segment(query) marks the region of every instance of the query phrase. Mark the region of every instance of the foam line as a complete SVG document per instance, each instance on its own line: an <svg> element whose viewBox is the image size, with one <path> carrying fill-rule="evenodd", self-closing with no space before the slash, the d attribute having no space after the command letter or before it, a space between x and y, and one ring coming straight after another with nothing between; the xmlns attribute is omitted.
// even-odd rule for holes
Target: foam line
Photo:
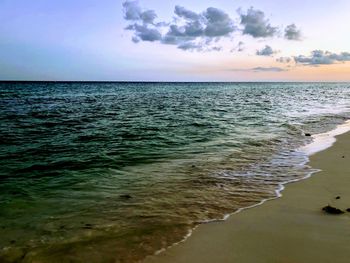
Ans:
<svg viewBox="0 0 350 263"><path fill-rule="evenodd" d="M350 131L350 120L349 120L344 123L340 125L338 125L335 129L328 132L323 133L314 135L312 136L313 140L311 143L300 148L300 152L301 151L305 153L309 156L310 156L320 151L322 151L332 146L336 141L336 136L343 134L349 131Z"/></svg>
<svg viewBox="0 0 350 263"><path fill-rule="evenodd" d="M306 165L309 161L308 157L316 153L324 150L332 146L336 141L336 136L343 134L350 131L350 120L349 120L339 125L334 129L328 132L312 135L313 141L305 146L299 148L298 150L306 154L305 158L301 165ZM225 215L220 219L215 219L203 221L200 223L203 224L222 221L226 221L230 216L241 212L241 211L259 206L263 204L267 201L273 200L282 197L282 192L285 188L285 185L294 182L300 181L306 179L310 177L315 173L322 170L317 169L313 169L311 172L307 173L304 177L287 181L280 183L278 187L275 191L276 196L270 198L264 199L257 203L247 207L240 208L234 212ZM155 252L154 255L157 255L161 253L174 246L184 242L191 236L193 232L199 225L189 230L187 234L182 240L171 245L167 247L161 249Z"/></svg>

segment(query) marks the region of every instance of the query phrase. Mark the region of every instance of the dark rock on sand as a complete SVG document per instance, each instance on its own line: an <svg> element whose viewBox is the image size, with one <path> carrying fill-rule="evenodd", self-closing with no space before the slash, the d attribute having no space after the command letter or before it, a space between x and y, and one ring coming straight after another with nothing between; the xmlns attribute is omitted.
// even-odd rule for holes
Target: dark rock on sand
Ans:
<svg viewBox="0 0 350 263"><path fill-rule="evenodd" d="M333 207L329 205L326 206L321 209L327 213L332 214L341 214L345 213L341 210L337 208Z"/></svg>
<svg viewBox="0 0 350 263"><path fill-rule="evenodd" d="M82 227L85 229L92 229L93 227L93 225L91 224L84 224L86 225Z"/></svg>
<svg viewBox="0 0 350 263"><path fill-rule="evenodd" d="M345 210L348 212L350 212L350 208L349 208Z"/></svg>
<svg viewBox="0 0 350 263"><path fill-rule="evenodd" d="M309 133L305 133L305 136L310 137L312 135Z"/></svg>
<svg viewBox="0 0 350 263"><path fill-rule="evenodd" d="M342 197L338 196L334 199L340 199Z"/></svg>
<svg viewBox="0 0 350 263"><path fill-rule="evenodd" d="M120 195L120 198L127 199L131 199L132 197L132 196L128 194L127 194Z"/></svg>

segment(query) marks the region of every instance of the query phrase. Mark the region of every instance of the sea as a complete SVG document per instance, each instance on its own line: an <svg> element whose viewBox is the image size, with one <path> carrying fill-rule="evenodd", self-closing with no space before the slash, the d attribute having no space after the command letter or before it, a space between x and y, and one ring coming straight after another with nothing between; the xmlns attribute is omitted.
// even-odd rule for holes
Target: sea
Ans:
<svg viewBox="0 0 350 263"><path fill-rule="evenodd" d="M308 165L308 153L301 148L313 142L314 135L328 132L350 119L350 83L199 83L93 82L0 82L0 262L137 262L186 238L197 225L224 220L231 214L281 195L280 191L286 183L303 179L316 170Z"/></svg>

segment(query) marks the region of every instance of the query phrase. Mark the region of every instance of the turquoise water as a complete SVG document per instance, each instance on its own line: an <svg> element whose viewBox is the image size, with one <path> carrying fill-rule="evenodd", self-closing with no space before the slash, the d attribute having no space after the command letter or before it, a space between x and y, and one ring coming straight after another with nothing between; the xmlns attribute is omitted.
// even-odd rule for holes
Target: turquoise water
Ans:
<svg viewBox="0 0 350 263"><path fill-rule="evenodd" d="M0 262L132 262L180 240L197 224L223 218L226 214L275 196L280 183L304 177L312 169L304 165L306 156L296 149L312 140L303 133L320 133L331 129L350 118L350 84L343 83L84 83L0 83Z"/></svg>

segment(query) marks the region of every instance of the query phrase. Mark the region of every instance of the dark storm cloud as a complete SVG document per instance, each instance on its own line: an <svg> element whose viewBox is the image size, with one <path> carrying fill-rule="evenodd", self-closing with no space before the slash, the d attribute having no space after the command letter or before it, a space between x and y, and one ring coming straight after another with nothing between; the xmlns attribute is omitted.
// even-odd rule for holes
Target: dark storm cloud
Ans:
<svg viewBox="0 0 350 263"><path fill-rule="evenodd" d="M350 53L348 52L343 52L338 54L336 53L332 53L328 51L317 50L313 50L315 51L312 51L310 56L302 56L304 55L295 56L294 59L296 63L307 65L327 65L342 62L350 61Z"/></svg>
<svg viewBox="0 0 350 263"><path fill-rule="evenodd" d="M271 56L277 52L273 50L270 46L266 45L263 49L259 50L256 51L256 55L261 56Z"/></svg>
<svg viewBox="0 0 350 263"><path fill-rule="evenodd" d="M246 13L241 13L240 16L241 20L241 24L243 27L243 34L250 35L255 38L261 38L272 37L276 35L277 33L277 27L275 27L271 26L269 20L265 18L265 15L263 11L253 9L253 7L249 8Z"/></svg>
<svg viewBox="0 0 350 263"><path fill-rule="evenodd" d="M295 24L291 24L286 27L284 33L284 37L289 40L301 40L301 31L297 28Z"/></svg>

